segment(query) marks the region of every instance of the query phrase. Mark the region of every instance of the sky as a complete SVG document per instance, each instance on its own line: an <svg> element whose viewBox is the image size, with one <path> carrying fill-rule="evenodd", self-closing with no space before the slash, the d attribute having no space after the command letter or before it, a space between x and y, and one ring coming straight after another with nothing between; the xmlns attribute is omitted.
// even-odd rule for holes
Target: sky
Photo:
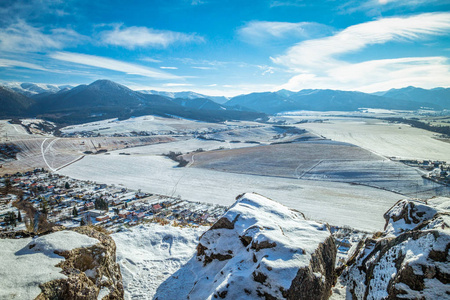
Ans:
<svg viewBox="0 0 450 300"><path fill-rule="evenodd" d="M63 85L88 84L98 79L108 79L137 90L193 91L209 95L235 96L239 94L287 89L294 91L305 89L334 89L373 92L409 86L426 88L450 87L450 0L204 0L2 0L0 4L0 82L28 82Z"/></svg>

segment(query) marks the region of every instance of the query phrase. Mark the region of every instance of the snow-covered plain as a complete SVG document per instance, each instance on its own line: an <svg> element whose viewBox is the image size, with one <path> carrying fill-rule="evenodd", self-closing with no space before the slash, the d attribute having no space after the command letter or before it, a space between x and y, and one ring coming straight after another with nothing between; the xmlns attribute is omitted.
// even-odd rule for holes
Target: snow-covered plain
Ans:
<svg viewBox="0 0 450 300"><path fill-rule="evenodd" d="M149 115L124 120L110 119L65 127L61 131L66 134L84 131L89 131L98 132L104 135L120 134L129 133L133 131L139 132L143 131L152 132L167 133L171 131L177 132L200 131L206 130L210 128L222 129L227 127L224 124L210 123L198 121L194 121L177 118L166 118Z"/></svg>
<svg viewBox="0 0 450 300"><path fill-rule="evenodd" d="M89 247L99 243L99 240L71 231L62 231L36 238L12 239L0 239L0 299L22 299L26 300L36 298L41 291L38 285L56 279L65 278L65 275L61 274L62 269L55 266L65 258L54 253L55 250L62 251L69 251L76 248Z"/></svg>
<svg viewBox="0 0 450 300"><path fill-rule="evenodd" d="M182 199L226 205L231 205L234 201L236 196L246 192L256 192L288 206L297 209L313 220L329 222L330 224L342 226L347 225L358 229L370 231L382 230L384 225L383 213L403 196L394 193L370 187L333 182L325 182L228 173L196 168L176 168L176 163L167 158L157 155L120 155L115 151L108 155L88 156L81 160L58 171L58 173L81 180L91 180L101 183L113 184L147 192L173 196L181 196ZM129 151L143 151L143 146ZM170 144L166 144L167 150L171 150Z"/></svg>
<svg viewBox="0 0 450 300"><path fill-rule="evenodd" d="M450 144L436 139L437 134L403 124L394 124L372 119L343 118L339 119L331 119L322 123L304 123L297 126L316 134L337 141L350 143L384 156L408 159L424 159L450 161Z"/></svg>
<svg viewBox="0 0 450 300"><path fill-rule="evenodd" d="M23 126L16 124L11 124L6 120L0 120L0 142L7 142L13 140L27 138L33 137L29 134L28 134Z"/></svg>
<svg viewBox="0 0 450 300"><path fill-rule="evenodd" d="M125 292L125 299L138 299L143 300L152 299L159 285L174 273L190 259L194 255L199 237L208 227L184 228L169 226L164 226L152 223L135 227L128 231L118 232L111 235L116 244L117 250L117 261L120 265Z"/></svg>

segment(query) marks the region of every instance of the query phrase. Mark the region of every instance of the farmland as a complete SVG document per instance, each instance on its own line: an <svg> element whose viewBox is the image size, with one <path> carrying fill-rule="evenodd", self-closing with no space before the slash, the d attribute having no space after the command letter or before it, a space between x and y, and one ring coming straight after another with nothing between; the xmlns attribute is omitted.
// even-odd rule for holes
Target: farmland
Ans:
<svg viewBox="0 0 450 300"><path fill-rule="evenodd" d="M450 161L450 153L449 144L437 139L438 135L434 133L402 124L389 123L375 119L341 118L332 119L327 118L325 122L305 123L297 125L300 128L305 129L311 132L329 139L353 144L386 157L394 157L406 159L425 159Z"/></svg>
<svg viewBox="0 0 450 300"><path fill-rule="evenodd" d="M89 156L82 160L58 171L61 174L78 179L92 180L103 183L120 185L135 189L173 196L179 196L184 199L192 201L198 201L226 205L232 204L236 196L245 192L257 192L305 213L308 217L338 225L347 225L359 229L372 231L382 229L384 222L382 217L383 212L403 196L394 193L364 186L352 185L346 183L313 181L221 172L197 168L176 168L176 163L164 157L155 155L141 156L124 156L117 153L106 155Z"/></svg>
<svg viewBox="0 0 450 300"><path fill-rule="evenodd" d="M392 161L356 146L348 144L326 140L319 141L270 145L257 147L198 153L184 156L194 162L191 166L226 172L313 180L345 182L370 186L416 197L420 196L425 197L435 195L448 190L440 185L424 180L421 176L424 172L398 162Z"/></svg>
<svg viewBox="0 0 450 300"><path fill-rule="evenodd" d="M61 130L63 137L40 136L23 134L24 138L12 142L23 150L17 154L18 160L4 163L3 172L14 168L43 167L60 174L82 180L89 180L184 199L189 201L229 205L233 203L236 196L245 192L257 192L305 213L308 218L369 231L380 230L384 224L382 214L398 200L407 197L425 198L431 196L449 194L449 188L421 177L427 172L415 166L409 166L399 162L398 158L432 159L447 158L450 144L436 140L431 133L404 125L392 124L379 120L341 114L331 115L311 112L306 115L277 116L272 119L273 124L249 122L206 123L180 119L166 119L149 116L120 121L115 119L67 127ZM183 168L165 156L169 152L179 153L189 163ZM5 124L9 131L16 131L10 124ZM375 112L385 116L391 112Z"/></svg>
<svg viewBox="0 0 450 300"><path fill-rule="evenodd" d="M82 158L88 153L105 152L109 150L121 149L140 145L145 145L173 141L174 139L170 137L163 136L161 137L147 137L101 138L57 138L53 137L45 138L34 138L20 139L7 143L16 146L21 151L17 153L17 159L4 162L0 170L0 174L11 173L37 168L47 168L53 171Z"/></svg>

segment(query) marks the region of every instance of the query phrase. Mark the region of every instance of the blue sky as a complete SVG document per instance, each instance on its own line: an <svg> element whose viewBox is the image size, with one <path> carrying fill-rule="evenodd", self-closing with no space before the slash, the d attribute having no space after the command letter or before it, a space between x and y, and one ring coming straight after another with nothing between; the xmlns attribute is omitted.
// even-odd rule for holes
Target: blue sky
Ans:
<svg viewBox="0 0 450 300"><path fill-rule="evenodd" d="M371 92L412 85L427 88L450 86L450 0L368 0L364 1L346 0L319 0L313 1L291 0L131 0L127 1L111 0L8 0L0 2L0 82L30 82L56 84L86 84L98 79L109 79L136 89L151 89L171 91L191 90L206 94L231 96L244 93L284 89L297 90L313 88L323 88Z"/></svg>

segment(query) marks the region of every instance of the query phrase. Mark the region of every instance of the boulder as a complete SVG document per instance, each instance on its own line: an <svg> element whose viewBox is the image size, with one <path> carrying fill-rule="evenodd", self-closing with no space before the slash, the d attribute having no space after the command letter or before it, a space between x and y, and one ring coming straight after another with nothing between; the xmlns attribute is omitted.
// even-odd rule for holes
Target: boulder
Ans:
<svg viewBox="0 0 450 300"><path fill-rule="evenodd" d="M439 299L450 298L450 266L449 262L450 236L450 215L448 210L450 202L450 198L437 198L424 202L413 200L401 200L385 214L386 222L384 235L379 238L366 239L362 248L349 261L355 262L343 274L343 278L346 282L353 299Z"/></svg>
<svg viewBox="0 0 450 300"><path fill-rule="evenodd" d="M57 265L57 266L63 269L62 273L68 277L66 278L54 280L40 285L42 291L36 299L38 300L57 299L101 299L105 300L110 299L123 299L124 293L120 268L116 261L116 247L113 239L107 234L100 229L88 226L73 229L77 232L99 240L99 243L89 247L78 248L68 251L55 251L55 254L62 256L66 259Z"/></svg>
<svg viewBox="0 0 450 300"><path fill-rule="evenodd" d="M261 298L270 299L328 299L331 293L331 287L335 281L335 272L336 246L327 225L307 220L298 212L257 194L245 194L238 197L236 202L228 210L212 227L201 236L197 249L197 262L200 266L196 281L189 295L189 299L210 299L214 298L235 299Z"/></svg>

